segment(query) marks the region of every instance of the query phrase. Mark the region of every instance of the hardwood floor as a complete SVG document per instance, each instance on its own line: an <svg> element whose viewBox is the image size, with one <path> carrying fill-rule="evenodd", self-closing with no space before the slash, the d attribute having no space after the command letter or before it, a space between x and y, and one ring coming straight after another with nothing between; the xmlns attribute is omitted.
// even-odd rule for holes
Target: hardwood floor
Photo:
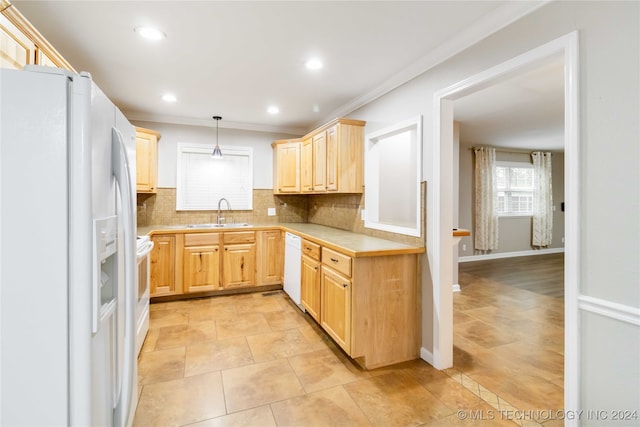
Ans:
<svg viewBox="0 0 640 427"><path fill-rule="evenodd" d="M465 263L460 263L459 276L461 292L454 294L454 368L493 392L520 411L540 411L539 417L544 418L545 411L555 411L563 408L564 363L564 329L563 254L552 254ZM545 425L563 425L558 419L537 419Z"/></svg>

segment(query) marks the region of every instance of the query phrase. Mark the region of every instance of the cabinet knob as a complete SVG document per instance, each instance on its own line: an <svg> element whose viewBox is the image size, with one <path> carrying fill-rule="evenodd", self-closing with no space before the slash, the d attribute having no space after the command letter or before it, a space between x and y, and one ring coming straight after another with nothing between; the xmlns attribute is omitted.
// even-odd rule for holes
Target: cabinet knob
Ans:
<svg viewBox="0 0 640 427"><path fill-rule="evenodd" d="M345 283L341 286L343 286L343 288L347 288L348 286L349 285Z"/></svg>
<svg viewBox="0 0 640 427"><path fill-rule="evenodd" d="M318 269L317 265L315 268L314 266L314 270L317 271Z"/></svg>

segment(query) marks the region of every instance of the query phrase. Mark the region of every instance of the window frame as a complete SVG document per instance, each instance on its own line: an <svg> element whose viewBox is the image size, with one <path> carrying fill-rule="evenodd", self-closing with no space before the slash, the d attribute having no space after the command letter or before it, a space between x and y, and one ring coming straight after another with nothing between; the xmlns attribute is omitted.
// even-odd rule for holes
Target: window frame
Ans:
<svg viewBox="0 0 640 427"><path fill-rule="evenodd" d="M517 169L515 168L524 169L530 169L532 182L530 190L526 189L524 190L520 189L516 190L512 189L509 180L509 175L507 172L507 186L505 190L499 189L496 181L496 213L499 218L510 218L533 217L533 197L535 186L533 171L533 164L526 162L504 161L499 160L495 162L496 174L498 168ZM512 212L508 210L505 212L500 212L498 209L498 193L501 192L510 193L525 192L531 194L531 211L525 212ZM505 205L508 205L509 198L507 196L505 200Z"/></svg>
<svg viewBox="0 0 640 427"><path fill-rule="evenodd" d="M215 145L179 142L177 145L176 166L176 211L216 211L219 198L229 199L232 210L253 210L253 148L242 146L220 146L224 156L219 160L210 157ZM235 157L246 157L246 168L236 174L244 179L242 183L238 184L233 180L221 179L215 182L222 184L215 188L209 198L204 202L188 201L188 194L185 189L189 180L186 155L189 154L203 155L202 159L208 159L203 156L208 156L211 160L212 165L216 164L231 167L231 160ZM232 203L240 199L242 203ZM234 185L225 185L234 181Z"/></svg>

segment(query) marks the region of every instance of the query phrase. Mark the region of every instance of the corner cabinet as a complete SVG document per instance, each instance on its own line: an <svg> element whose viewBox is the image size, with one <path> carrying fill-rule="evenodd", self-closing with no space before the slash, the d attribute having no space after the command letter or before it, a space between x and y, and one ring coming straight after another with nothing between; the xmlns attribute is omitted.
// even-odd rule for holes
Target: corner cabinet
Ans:
<svg viewBox="0 0 640 427"><path fill-rule="evenodd" d="M345 119L340 118L333 121L317 129L300 139L275 141L272 145L274 149L274 194L316 194L339 193L362 193L364 186L364 121Z"/></svg>
<svg viewBox="0 0 640 427"><path fill-rule="evenodd" d="M152 130L136 127L136 189L137 193L149 193L153 194L157 193L157 145L161 135L157 132Z"/></svg>
<svg viewBox="0 0 640 427"><path fill-rule="evenodd" d="M300 192L300 162L301 140L281 140L273 142L272 146L274 150L274 194L295 194Z"/></svg>

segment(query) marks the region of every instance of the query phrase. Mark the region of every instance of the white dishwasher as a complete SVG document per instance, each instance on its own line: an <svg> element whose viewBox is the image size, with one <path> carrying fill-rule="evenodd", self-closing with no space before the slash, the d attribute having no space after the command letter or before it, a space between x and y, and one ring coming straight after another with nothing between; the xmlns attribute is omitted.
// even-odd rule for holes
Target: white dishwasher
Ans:
<svg viewBox="0 0 640 427"><path fill-rule="evenodd" d="M285 232L285 247L284 270L284 290L295 304L303 311L304 311L301 305L301 238L298 236L288 232Z"/></svg>

